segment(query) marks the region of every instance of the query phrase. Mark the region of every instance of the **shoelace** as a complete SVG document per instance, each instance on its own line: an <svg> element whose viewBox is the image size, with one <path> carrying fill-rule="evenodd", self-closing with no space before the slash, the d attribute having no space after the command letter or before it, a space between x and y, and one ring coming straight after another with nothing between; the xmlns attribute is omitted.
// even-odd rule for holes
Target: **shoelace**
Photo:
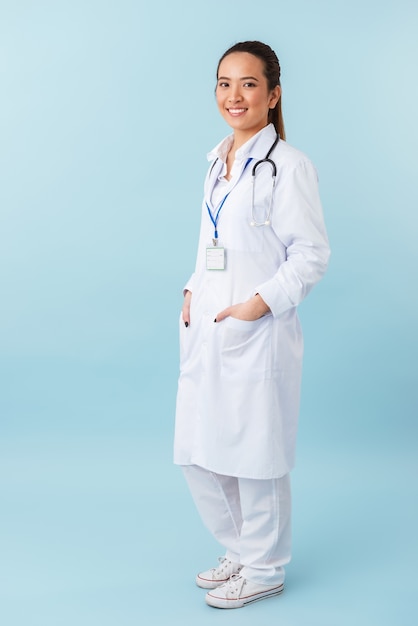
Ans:
<svg viewBox="0 0 418 626"><path fill-rule="evenodd" d="M235 598L239 598L241 594L243 587L245 583L245 578L237 574L233 574L229 579L224 585L226 587L225 592L226 598L231 596Z"/></svg>
<svg viewBox="0 0 418 626"><path fill-rule="evenodd" d="M220 565L215 568L212 568L211 573L212 571L212 576L221 574L224 570L225 571L232 562L230 561L225 557L218 557L218 562L219 560Z"/></svg>

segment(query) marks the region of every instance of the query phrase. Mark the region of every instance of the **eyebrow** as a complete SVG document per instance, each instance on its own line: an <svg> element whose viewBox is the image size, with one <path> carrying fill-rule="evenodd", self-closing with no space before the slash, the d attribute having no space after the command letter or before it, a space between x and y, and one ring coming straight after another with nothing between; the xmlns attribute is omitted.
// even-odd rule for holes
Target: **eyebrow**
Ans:
<svg viewBox="0 0 418 626"><path fill-rule="evenodd" d="M238 80L253 80L257 82L259 82L260 81L256 78L252 76L245 76L247 77L242 77ZM230 78L224 76L220 76L219 78L218 76L218 80L230 80Z"/></svg>

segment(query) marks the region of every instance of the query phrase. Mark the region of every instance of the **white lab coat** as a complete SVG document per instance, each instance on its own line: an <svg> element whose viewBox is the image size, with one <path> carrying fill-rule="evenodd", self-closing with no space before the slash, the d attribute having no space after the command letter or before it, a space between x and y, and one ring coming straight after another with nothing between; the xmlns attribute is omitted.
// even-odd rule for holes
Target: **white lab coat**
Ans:
<svg viewBox="0 0 418 626"><path fill-rule="evenodd" d="M178 386L174 448L174 463L182 465L195 464L219 474L256 479L278 478L289 472L294 464L302 366L303 340L296 307L325 272L329 256L329 248L318 191L317 174L312 164L304 154L280 140L271 156L277 167L271 224L259 227L251 226L251 172L254 163L266 155L276 136L274 126L268 125L237 151L232 180L225 191L231 191L221 211L218 224L219 242L226 249L226 270L206 270L206 246L211 244L214 229L204 200L211 199L213 187L225 170L224 160L232 137L224 139L207 157L213 161L218 158L206 177L202 210L201 229L195 271L185 288L192 292L190 326L186 328L180 315L180 373ZM271 309L271 313L255 321L243 321L230 317L219 323L214 323L215 315L228 306L247 300L258 292ZM258 222L265 220L271 189L271 168L265 163L257 171L254 218ZM249 158L254 159L245 167Z"/></svg>

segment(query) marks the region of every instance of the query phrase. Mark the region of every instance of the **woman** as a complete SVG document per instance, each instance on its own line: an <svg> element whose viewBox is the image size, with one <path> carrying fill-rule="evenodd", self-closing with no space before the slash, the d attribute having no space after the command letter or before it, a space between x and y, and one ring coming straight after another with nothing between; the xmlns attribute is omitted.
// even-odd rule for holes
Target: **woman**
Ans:
<svg viewBox="0 0 418 626"><path fill-rule="evenodd" d="M280 65L272 48L258 41L240 42L225 52L218 65L216 95L219 111L233 131L208 155L211 162L205 183L200 237L195 271L185 287L180 327L180 372L177 400L174 462L181 465L202 520L226 551L218 566L198 574L196 583L207 590L206 603L217 608L237 608L283 591L284 567L291 559L291 505L289 472L293 468L299 404L303 343L296 307L325 273L330 252L319 197L316 171L306 156L286 143L281 108Z"/></svg>

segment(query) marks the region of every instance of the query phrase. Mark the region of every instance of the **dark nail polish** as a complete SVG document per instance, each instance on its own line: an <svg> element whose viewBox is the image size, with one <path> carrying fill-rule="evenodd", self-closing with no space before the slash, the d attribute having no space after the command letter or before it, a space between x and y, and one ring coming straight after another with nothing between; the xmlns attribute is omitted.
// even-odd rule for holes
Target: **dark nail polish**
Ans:
<svg viewBox="0 0 418 626"><path fill-rule="evenodd" d="M186 320L185 325L186 329L189 325L189 324Z"/></svg>
<svg viewBox="0 0 418 626"><path fill-rule="evenodd" d="M216 324L217 321L215 317L214 321Z"/></svg>

